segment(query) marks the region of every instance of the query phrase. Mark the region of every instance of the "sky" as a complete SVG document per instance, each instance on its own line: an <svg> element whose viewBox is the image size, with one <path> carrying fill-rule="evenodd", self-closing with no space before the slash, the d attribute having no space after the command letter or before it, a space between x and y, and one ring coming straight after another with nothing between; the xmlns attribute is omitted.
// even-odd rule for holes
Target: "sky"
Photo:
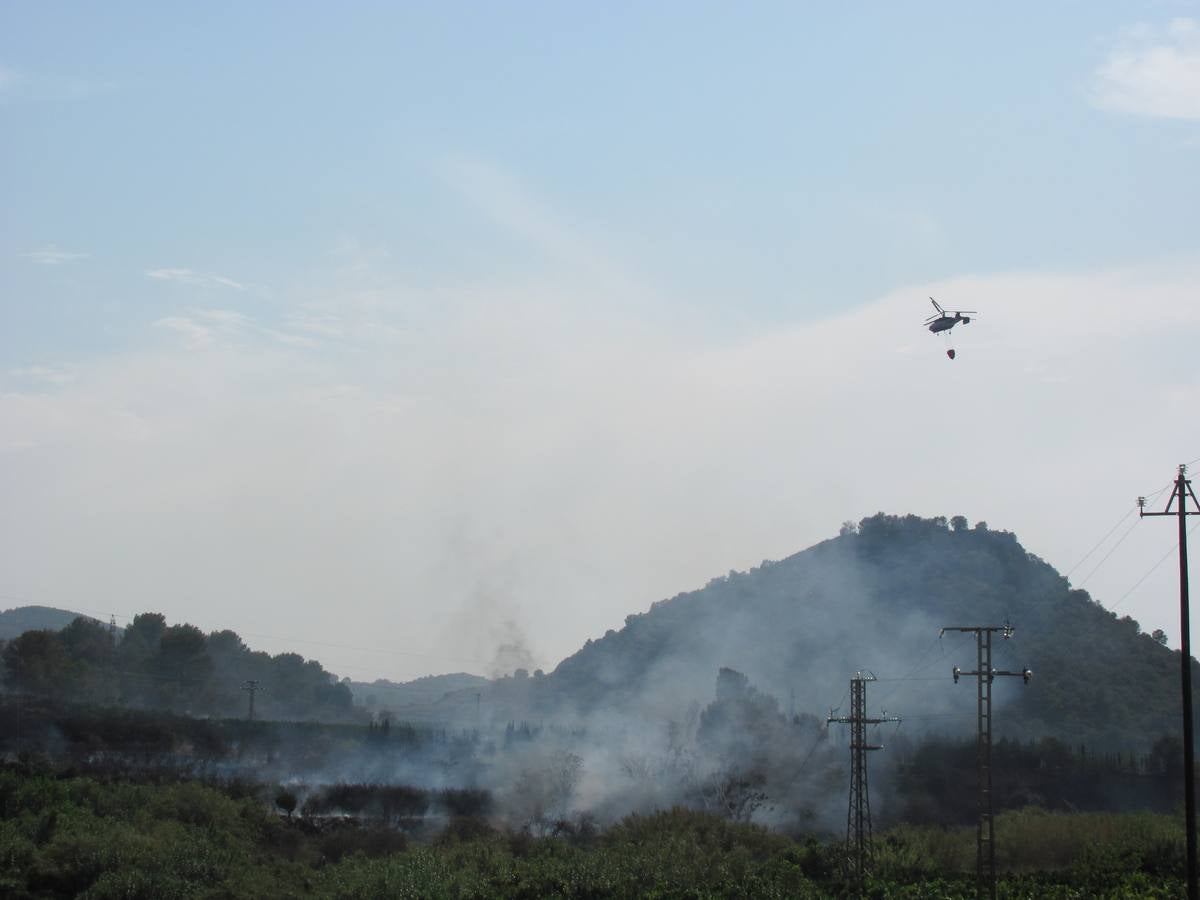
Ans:
<svg viewBox="0 0 1200 900"><path fill-rule="evenodd" d="M966 517L1009 532L1105 605L1180 643L1174 522L1135 516L1134 499L1166 487L1180 463L1200 463L1196 348L1200 318L1200 2L964 4L452 3L7 3L0 17L0 608L39 603L126 621L146 609L211 630L231 627L257 649L300 652L355 680L555 666L565 656L661 599L804 548L877 511ZM930 298L980 314L945 340L922 330Z"/></svg>

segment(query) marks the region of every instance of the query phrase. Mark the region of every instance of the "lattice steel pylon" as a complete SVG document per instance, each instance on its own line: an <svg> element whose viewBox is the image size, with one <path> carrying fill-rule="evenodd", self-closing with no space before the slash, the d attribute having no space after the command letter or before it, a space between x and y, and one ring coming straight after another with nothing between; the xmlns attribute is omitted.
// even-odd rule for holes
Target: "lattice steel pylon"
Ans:
<svg viewBox="0 0 1200 900"><path fill-rule="evenodd" d="M866 717L866 683L877 680L873 674L858 672L850 682L851 704L851 716L834 716L832 709L826 723L851 724L851 776L847 820L847 855L852 877L857 887L861 890L864 877L870 866L873 856L872 832L866 760L866 752L882 749L881 745L869 745L866 738L866 725L901 721L896 716Z"/></svg>
<svg viewBox="0 0 1200 900"><path fill-rule="evenodd" d="M995 849L992 796L992 715L991 686L995 676L1020 676L1027 685L1033 674L1028 667L1019 672L993 669L991 661L992 634L999 631L1005 639L1011 638L1014 628L1007 623L1002 626L948 626L941 629L941 633L948 631L971 632L977 636L977 667L975 671L963 671L957 666L951 671L956 684L962 675L977 676L977 713L978 719L977 742L978 793L977 844L977 897L996 899L995 865Z"/></svg>

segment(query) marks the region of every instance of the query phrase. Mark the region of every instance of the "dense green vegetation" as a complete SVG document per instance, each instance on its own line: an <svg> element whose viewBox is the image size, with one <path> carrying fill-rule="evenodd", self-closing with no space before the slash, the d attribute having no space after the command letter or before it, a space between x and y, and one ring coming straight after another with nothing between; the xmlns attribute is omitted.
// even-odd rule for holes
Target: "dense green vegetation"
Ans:
<svg viewBox="0 0 1200 900"><path fill-rule="evenodd" d="M25 765L0 768L0 894L9 897L167 898L180 897L506 897L517 898L631 896L678 897L822 897L846 895L840 844L803 836L792 837L682 809L631 816L604 830L584 819L559 822L543 836L499 828L483 818L450 816L418 838L376 823L293 813L286 788L235 784L219 789L190 782L148 784L92 778ZM1182 827L1176 819L1146 814L1057 814L1029 811L1001 815L997 822L1002 897L1172 897L1182 891ZM867 893L879 897L947 898L973 896L973 829L903 827L877 835L877 863Z"/></svg>
<svg viewBox="0 0 1200 900"><path fill-rule="evenodd" d="M204 778L214 773L243 777L289 779L303 773L326 772L326 778L346 777L351 772L361 779L380 780L390 777L397 761L415 764L424 762L442 769L455 766L465 779L470 777L471 761L480 744L477 735L419 728L406 724L289 722L191 717L155 710L98 707L37 698L0 694L0 753L12 758L21 753L36 753L92 771L130 774L160 772Z"/></svg>
<svg viewBox="0 0 1200 900"><path fill-rule="evenodd" d="M295 653L272 655L250 650L235 632L227 630L206 634L189 624L168 626L160 613L142 613L114 637L107 626L81 616L60 630L43 629L26 631L4 644L0 657L4 664L3 681L7 689L34 696L113 706L118 705L166 710L193 715L227 715L249 711L244 684L252 680L270 688L256 693L256 707L260 717L341 721L366 718L355 711L350 686L324 670L316 660L307 660Z"/></svg>
<svg viewBox="0 0 1200 900"><path fill-rule="evenodd" d="M1055 811L1175 811L1182 802L1184 787L1181 741L1170 737L1158 739L1148 753L1090 753L1085 746L1071 747L1051 737L1023 742L1006 739L996 742L992 752L993 800L996 810L1032 808ZM930 738L919 741L898 740L889 746L888 766L877 765L876 789L895 800L887 812L887 820L920 823L961 823L975 820L977 796L963 786L973 786L977 777L977 749L974 741Z"/></svg>

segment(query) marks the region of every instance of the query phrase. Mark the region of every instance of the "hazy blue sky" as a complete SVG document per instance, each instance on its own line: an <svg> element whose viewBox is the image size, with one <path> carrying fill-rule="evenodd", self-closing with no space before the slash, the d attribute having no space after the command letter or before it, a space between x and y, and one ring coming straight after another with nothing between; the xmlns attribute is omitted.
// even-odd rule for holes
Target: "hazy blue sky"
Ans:
<svg viewBox="0 0 1200 900"><path fill-rule="evenodd" d="M0 539L5 549L0 606L37 603L128 615L147 608L208 628L232 627L268 649L298 648L355 677L487 668L498 644L523 641L544 668L652 601L803 547L876 510L985 517L1065 572L1144 494L1200 453L1195 356L1200 265L1200 4L1188 2L1017 4L512 4L9 4L0 5ZM1085 585L1101 599L1178 638L1171 561L1127 591L1172 545L1170 525L1143 521ZM957 333L959 359L919 328L931 295L983 314ZM1107 546L1071 577L1080 582Z"/></svg>

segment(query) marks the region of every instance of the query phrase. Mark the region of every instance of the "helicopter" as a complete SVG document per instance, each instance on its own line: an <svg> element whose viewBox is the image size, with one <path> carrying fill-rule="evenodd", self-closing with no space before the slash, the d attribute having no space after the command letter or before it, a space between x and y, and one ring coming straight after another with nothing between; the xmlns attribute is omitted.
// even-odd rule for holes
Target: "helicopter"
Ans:
<svg viewBox="0 0 1200 900"><path fill-rule="evenodd" d="M950 330L960 322L966 324L971 321L970 315L976 315L975 311L953 311L953 315L946 311L937 301L930 297L931 302L935 308L936 313L927 319L924 324L931 333L946 332L946 339L950 338ZM947 349L946 354L951 360L955 359L956 353L952 346Z"/></svg>
<svg viewBox="0 0 1200 900"><path fill-rule="evenodd" d="M956 311L949 313L930 296L931 302L937 311L935 315L928 318L925 323L931 333L937 333L951 329L960 322L967 325L971 320L968 314L976 315L976 311Z"/></svg>

